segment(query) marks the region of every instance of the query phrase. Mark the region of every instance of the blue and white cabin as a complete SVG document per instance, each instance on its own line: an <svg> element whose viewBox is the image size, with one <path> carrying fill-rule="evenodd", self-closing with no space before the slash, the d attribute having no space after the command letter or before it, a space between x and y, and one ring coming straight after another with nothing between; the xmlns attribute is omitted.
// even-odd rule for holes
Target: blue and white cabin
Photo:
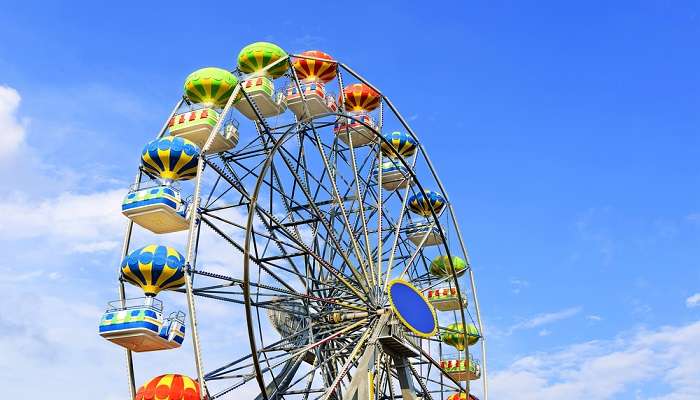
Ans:
<svg viewBox="0 0 700 400"><path fill-rule="evenodd" d="M126 300L124 307L119 300L110 303L100 322L99 333L102 337L120 346L135 352L144 352L171 349L180 347L184 340L185 332L184 313L179 311L170 314L169 318L163 318L162 304L159 300L147 297L145 303L133 305L135 300L143 300L144 298Z"/></svg>
<svg viewBox="0 0 700 400"><path fill-rule="evenodd" d="M381 164L382 174L382 180L381 184L384 189L389 191L393 191L399 188L405 188L412 184L412 179L406 168L397 161L390 160L384 162ZM374 171L377 182L379 181L379 166Z"/></svg>
<svg viewBox="0 0 700 400"><path fill-rule="evenodd" d="M370 115L365 112L361 112L357 113L350 113L355 119L346 118L344 117L339 118L334 127L334 132L340 140L349 145L350 143L350 132L352 135L353 148L367 145L371 143L375 143L379 140L372 129L378 130L378 127ZM356 119L364 123L363 124L355 120ZM365 124L372 128L370 130Z"/></svg>
<svg viewBox="0 0 700 400"><path fill-rule="evenodd" d="M189 225L187 213L187 203L182 200L179 191L170 186L163 185L153 187L130 191L124 199L122 203L122 213L137 224L157 234L174 232L188 229Z"/></svg>
<svg viewBox="0 0 700 400"><path fill-rule="evenodd" d="M443 239L437 226L431 228L431 224L426 222L414 222L409 225L406 231L406 233L410 241L413 242L417 247L421 242L427 236L422 246L431 246L443 244Z"/></svg>

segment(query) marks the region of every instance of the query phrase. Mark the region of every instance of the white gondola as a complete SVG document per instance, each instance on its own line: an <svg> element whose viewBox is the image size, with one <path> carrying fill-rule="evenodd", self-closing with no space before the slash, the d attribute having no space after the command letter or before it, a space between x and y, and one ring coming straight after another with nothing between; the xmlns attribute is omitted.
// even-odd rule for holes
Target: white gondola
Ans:
<svg viewBox="0 0 700 400"><path fill-rule="evenodd" d="M327 92L324 84L320 82L301 82L300 86L306 99L306 103L309 113L309 118L328 113L334 113L338 111L338 107L335 98ZM287 101L287 105L292 112L300 119L308 118L307 117L301 93L293 82L288 88L286 96Z"/></svg>
<svg viewBox="0 0 700 400"><path fill-rule="evenodd" d="M120 346L135 352L144 352L171 349L180 347L184 341L185 331L184 313L179 311L172 313L167 318L163 318L162 303L157 299L146 297L144 303L134 304L139 300L143 300L144 298L125 300L124 305L119 300L110 303L100 322L99 331L100 336Z"/></svg>
<svg viewBox="0 0 700 400"><path fill-rule="evenodd" d="M426 236L427 236L422 246L433 246L443 244L443 239L437 226L431 228L431 224L426 222L411 223L406 231L409 240L417 246L421 243Z"/></svg>
<svg viewBox="0 0 700 400"><path fill-rule="evenodd" d="M282 92L275 92L274 85L271 79L263 76L248 78L243 83L243 89L248 96L256 105L262 116L266 118L278 115L282 113L286 110L287 106L286 98ZM242 94L235 107L244 115L251 120L257 120L257 116L251 105Z"/></svg>
<svg viewBox="0 0 700 400"><path fill-rule="evenodd" d="M389 191L393 191L399 188L407 188L412 182L411 177L406 168L397 161L390 160L384 162L381 164L382 174L382 180L381 184L384 189ZM375 170L375 176L378 182L379 180L379 166Z"/></svg>
<svg viewBox="0 0 700 400"><path fill-rule="evenodd" d="M179 191L172 187L165 185L139 189L130 191L124 199L122 203L122 213L137 224L157 234L168 233L185 230L189 228L187 212L187 203L182 200Z"/></svg>
<svg viewBox="0 0 700 400"><path fill-rule="evenodd" d="M350 137L352 134L352 139L353 147L359 147L378 142L378 138L372 130L378 130L378 127L369 114L362 112L359 113L350 113L354 118L341 117L336 123L334 127L334 132L342 142L348 145L350 144Z"/></svg>
<svg viewBox="0 0 700 400"><path fill-rule="evenodd" d="M178 114L171 119L168 126L171 135L180 137L192 141L202 149L211 132L217 123L220 117L219 113L215 110L210 108L204 108L196 110ZM209 150L210 153L217 153L229 150L233 148L237 145L239 137L238 130L238 122L234 120L226 124L225 128L216 135Z"/></svg>

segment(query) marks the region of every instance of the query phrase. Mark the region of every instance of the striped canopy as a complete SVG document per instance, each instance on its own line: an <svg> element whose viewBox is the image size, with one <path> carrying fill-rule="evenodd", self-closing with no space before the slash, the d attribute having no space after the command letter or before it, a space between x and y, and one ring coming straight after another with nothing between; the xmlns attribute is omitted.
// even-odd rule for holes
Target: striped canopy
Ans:
<svg viewBox="0 0 700 400"><path fill-rule="evenodd" d="M134 400L200 400L200 388L198 382L190 377L178 374L165 374L156 377L147 382L138 389Z"/></svg>
<svg viewBox="0 0 700 400"><path fill-rule="evenodd" d="M264 72L262 70L266 67L287 56L286 52L278 46L274 44L266 42L256 42L244 47L240 52L238 56L238 67L241 72L246 73L253 73L257 75L262 75L269 76L273 78L277 78L283 75L288 70L288 63L284 61L279 62L273 67Z"/></svg>
<svg viewBox="0 0 700 400"><path fill-rule="evenodd" d="M179 137L169 136L149 142L142 151L141 162L144 169L166 181L175 180L187 180L195 177L200 150L198 146L189 140Z"/></svg>
<svg viewBox="0 0 700 400"><path fill-rule="evenodd" d="M380 103L380 94L370 87L362 83L357 83L346 86L343 90L343 95L345 99L345 109L348 111L358 112L365 111L371 111L377 108Z"/></svg>
<svg viewBox="0 0 700 400"><path fill-rule="evenodd" d="M159 245L151 244L136 250L126 257L122 262L121 268L123 277L129 282L142 288L146 296L155 296L162 290L177 288L185 284L184 271L185 258L178 251L171 247Z"/></svg>
<svg viewBox="0 0 700 400"><path fill-rule="evenodd" d="M441 337L443 342L453 347L462 352L466 346L470 346L478 342L481 337L475 325L470 323L467 326L466 332L463 323L455 323L451 324L441 331Z"/></svg>
<svg viewBox="0 0 700 400"><path fill-rule="evenodd" d="M423 192L420 192L413 195L408 199L409 210L417 214L427 217L432 215L431 210L432 208L437 216L439 215L446 203L445 198L439 193L432 191L427 191Z"/></svg>
<svg viewBox="0 0 700 400"><path fill-rule="evenodd" d="M468 397L466 392L459 392L451 395L446 399L449 400L480 400L475 396L469 393Z"/></svg>
<svg viewBox="0 0 700 400"><path fill-rule="evenodd" d="M295 70L299 78L308 82L315 81L319 81L326 83L335 78L337 71L337 64L329 54L316 50L310 50L299 54L302 56L307 56L325 60L328 61L323 61L311 59L299 58L294 58L293 65Z"/></svg>
<svg viewBox="0 0 700 400"><path fill-rule="evenodd" d="M383 136L389 144L382 142L381 147L384 155L395 158L398 156L407 157L413 155L415 152L417 147L417 143L415 139L406 133L395 131Z"/></svg>
<svg viewBox="0 0 700 400"><path fill-rule="evenodd" d="M465 268L466 269L467 265L465 260L457 256L452 256L451 263L447 255L442 255L434 258L430 265L430 273L435 276L442 277L448 277L452 275L451 269L454 268L455 274L459 276L464 273Z"/></svg>
<svg viewBox="0 0 700 400"><path fill-rule="evenodd" d="M184 89L186 95L192 102L204 105L206 107L216 106L217 107L224 107L231 95L238 81L238 79L230 72L220 68L212 67L200 69L190 74L185 80Z"/></svg>

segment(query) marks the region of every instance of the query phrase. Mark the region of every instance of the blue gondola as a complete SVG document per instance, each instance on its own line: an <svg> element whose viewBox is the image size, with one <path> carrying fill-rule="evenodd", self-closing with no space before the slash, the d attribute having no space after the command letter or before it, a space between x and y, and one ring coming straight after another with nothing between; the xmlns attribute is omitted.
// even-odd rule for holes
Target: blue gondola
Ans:
<svg viewBox="0 0 700 400"><path fill-rule="evenodd" d="M102 337L118 345L136 352L143 352L170 349L180 347L184 341L185 333L184 313L179 311L170 314L168 318L163 318L162 302L149 296L144 303L135 304L137 300L143 300L142 298L125 300L124 304L120 301L115 301L110 303L100 322L99 333Z"/></svg>
<svg viewBox="0 0 700 400"><path fill-rule="evenodd" d="M406 231L407 236L411 242L418 246L424 238L426 236L423 246L433 246L443 244L443 239L437 226L433 226L431 229L431 223L421 222L416 222L410 224Z"/></svg>
<svg viewBox="0 0 700 400"><path fill-rule="evenodd" d="M381 164L382 172L382 187L387 190L392 191L401 188L405 188L412 183L412 179L406 168L397 161L390 160L384 162ZM373 171L378 182L379 178L379 166Z"/></svg>
<svg viewBox="0 0 700 400"><path fill-rule="evenodd" d="M189 227L187 212L188 204L181 199L179 191L170 186L159 186L130 191L124 199L122 203L122 213L137 224L155 233L167 233L185 230Z"/></svg>

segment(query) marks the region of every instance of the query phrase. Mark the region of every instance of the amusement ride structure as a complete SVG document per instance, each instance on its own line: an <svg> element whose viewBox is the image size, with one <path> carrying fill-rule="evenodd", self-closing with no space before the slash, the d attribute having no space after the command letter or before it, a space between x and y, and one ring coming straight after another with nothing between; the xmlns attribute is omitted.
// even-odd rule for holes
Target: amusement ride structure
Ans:
<svg viewBox="0 0 700 400"><path fill-rule="evenodd" d="M484 342L473 273L453 208L420 140L386 95L341 62L318 50L291 55L272 43L258 42L241 49L236 69L203 68L187 76L183 93L158 135L143 148L136 178L121 207L128 220L118 281L120 298L110 303L99 325L100 336L126 349L130 397L139 400L254 398L258 400L298 399L303 400L455 400L488 399ZM193 377L167 371L137 387L132 353L175 350L190 336L194 353ZM209 327L196 314L216 302L229 308L243 338L216 337L217 362L202 355L213 342L201 339ZM166 313L159 292L184 297L188 311ZM180 232L182 248L162 243ZM145 231L157 244L135 243ZM127 292L140 290L144 297L127 297Z"/></svg>

